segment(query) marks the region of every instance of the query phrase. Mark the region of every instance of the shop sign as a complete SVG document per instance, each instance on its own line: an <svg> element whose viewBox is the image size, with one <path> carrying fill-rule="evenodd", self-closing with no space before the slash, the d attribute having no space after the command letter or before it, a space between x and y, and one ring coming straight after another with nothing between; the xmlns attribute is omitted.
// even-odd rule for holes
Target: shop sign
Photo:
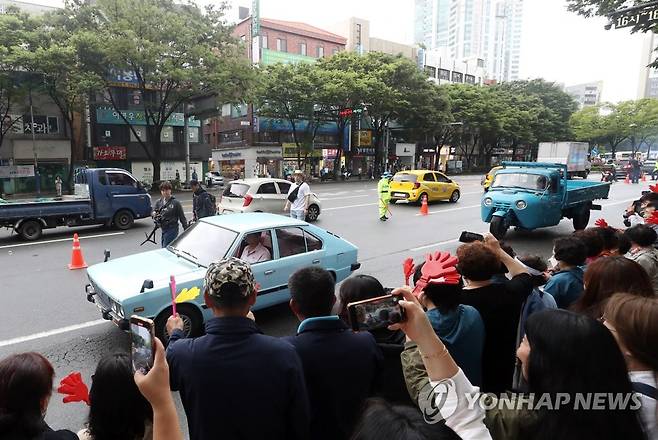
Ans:
<svg viewBox="0 0 658 440"><path fill-rule="evenodd" d="M372 131L368 130L360 130L358 134L358 138L359 146L363 146L367 147L372 145Z"/></svg>
<svg viewBox="0 0 658 440"><path fill-rule="evenodd" d="M283 157L290 158L297 158L297 148L296 144L292 143L284 143L282 147L283 151ZM309 152L306 151L302 148L300 152L301 157L322 158L322 154L323 150L321 149L315 149Z"/></svg>
<svg viewBox="0 0 658 440"><path fill-rule="evenodd" d="M416 149L416 148L415 144L403 143L397 143L396 146L396 156L401 157L409 157L414 156Z"/></svg>
<svg viewBox="0 0 658 440"><path fill-rule="evenodd" d="M281 158L282 156L282 149L276 148L277 149L268 148L265 148L261 149L257 149L256 152L257 156L263 158L270 158L268 157L277 158Z"/></svg>
<svg viewBox="0 0 658 440"><path fill-rule="evenodd" d="M375 148L365 148L357 147L356 150L356 155L363 156L374 156L375 154Z"/></svg>
<svg viewBox="0 0 658 440"><path fill-rule="evenodd" d="M436 152L436 148L425 148L422 150L423 154L435 154Z"/></svg>
<svg viewBox="0 0 658 440"><path fill-rule="evenodd" d="M34 177L34 165L8 165L6 166L0 166L0 178L13 178L30 177Z"/></svg>
<svg viewBox="0 0 658 440"><path fill-rule="evenodd" d="M143 111L133 110L122 110L121 113L109 107L100 107L96 109L96 121L100 124L117 124L121 125L125 124L124 120L121 116L122 114L131 125L147 125L146 117ZM172 113L170 117L166 120L165 125L183 127L184 125L184 117L183 113ZM201 127L201 121L191 116L188 121L189 127ZM152 120L150 125L154 125Z"/></svg>
<svg viewBox="0 0 658 440"><path fill-rule="evenodd" d="M322 152L323 158L328 159L332 159L337 157L338 153L338 149L323 149Z"/></svg>
<svg viewBox="0 0 658 440"><path fill-rule="evenodd" d="M238 158L242 157L242 153L240 152L230 151L228 152L222 152L221 155L222 158L225 159L229 160L234 158Z"/></svg>
<svg viewBox="0 0 658 440"><path fill-rule="evenodd" d="M93 148L93 156L94 160L126 160L126 146L100 146Z"/></svg>

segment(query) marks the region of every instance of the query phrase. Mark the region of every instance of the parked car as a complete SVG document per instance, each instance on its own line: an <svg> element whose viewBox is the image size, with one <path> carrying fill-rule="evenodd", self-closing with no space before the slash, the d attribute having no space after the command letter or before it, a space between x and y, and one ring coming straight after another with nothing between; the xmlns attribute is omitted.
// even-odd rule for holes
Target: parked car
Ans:
<svg viewBox="0 0 658 440"><path fill-rule="evenodd" d="M390 187L391 200L394 202L400 200L406 200L410 202L422 202L423 196L427 196L427 202L446 200L456 204L460 197L460 186L442 173L429 170L411 170L396 173L393 178Z"/></svg>
<svg viewBox="0 0 658 440"><path fill-rule="evenodd" d="M208 187L211 187L215 185L222 186L224 185L224 179L220 172L216 171L211 171L206 173L206 178L205 182Z"/></svg>
<svg viewBox="0 0 658 440"><path fill-rule="evenodd" d="M272 259L251 264L259 290L254 311L289 301L288 277L300 267L313 266L322 267L329 271L339 283L360 267L357 247L337 235L302 221L269 213L247 213L243 215L231 215L207 217L197 221L166 248L144 252L93 265L87 271L90 282L85 288L88 301L96 304L104 319L111 320L122 329L128 329L127 320L134 314L154 319L156 336L166 340L165 322L172 312L169 282L171 274L176 277L176 295L184 295L186 300L177 304L177 312L182 316L186 337L201 334L204 321L213 316L203 299L203 280L209 263L228 256L240 257L246 245L246 235L259 233L261 242L269 251Z"/></svg>
<svg viewBox="0 0 658 440"><path fill-rule="evenodd" d="M504 168L501 166L494 166L481 180L481 184L483 187L484 192L488 191L488 190L492 183L495 176L495 173L499 170Z"/></svg>
<svg viewBox="0 0 658 440"><path fill-rule="evenodd" d="M292 183L283 179L271 178L252 178L232 181L228 183L218 202L218 213L223 214L253 212L266 212L283 214L288 192ZM311 193L306 221L315 222L321 213L321 202L315 193Z"/></svg>

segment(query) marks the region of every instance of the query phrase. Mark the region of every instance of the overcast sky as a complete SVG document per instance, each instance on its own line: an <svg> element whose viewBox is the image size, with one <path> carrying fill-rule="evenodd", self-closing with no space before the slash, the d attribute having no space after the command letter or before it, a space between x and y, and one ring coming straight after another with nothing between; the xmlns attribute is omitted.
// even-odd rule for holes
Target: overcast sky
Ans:
<svg viewBox="0 0 658 440"><path fill-rule="evenodd" d="M586 19L567 11L565 0L524 0L524 25L520 71L522 79L540 77L568 85L603 80L603 100L614 101L637 98L638 83L640 72L643 34L632 35L628 30L603 30L607 20L600 18ZM413 44L413 28L414 0L260 0L262 17L305 22L320 27L330 28L334 24L353 16L368 19L372 36L409 44ZM229 0L230 4L251 7L251 0ZM42 4L61 5L59 0L35 0ZM200 4L209 3L213 0L195 0Z"/></svg>

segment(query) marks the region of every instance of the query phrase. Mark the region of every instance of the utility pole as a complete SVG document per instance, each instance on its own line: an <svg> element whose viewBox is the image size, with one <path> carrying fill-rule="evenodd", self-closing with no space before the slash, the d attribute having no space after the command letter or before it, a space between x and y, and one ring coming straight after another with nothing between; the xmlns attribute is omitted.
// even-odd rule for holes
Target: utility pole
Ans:
<svg viewBox="0 0 658 440"><path fill-rule="evenodd" d="M183 105L184 117L184 132L185 156L185 187L188 188L190 181L190 160L189 123L188 106L187 102Z"/></svg>
<svg viewBox="0 0 658 440"><path fill-rule="evenodd" d="M39 174L38 165L37 150L35 136L35 128L33 111L32 90L32 85L30 85L29 94L29 101L31 124L31 132L33 151L34 162L35 182L35 189L38 197L40 197L41 193L40 172Z"/></svg>

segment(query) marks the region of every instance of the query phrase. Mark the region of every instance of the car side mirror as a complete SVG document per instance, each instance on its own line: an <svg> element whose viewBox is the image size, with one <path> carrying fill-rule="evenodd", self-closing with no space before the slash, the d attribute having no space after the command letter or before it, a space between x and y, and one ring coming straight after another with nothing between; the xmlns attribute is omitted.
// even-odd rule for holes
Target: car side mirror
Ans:
<svg viewBox="0 0 658 440"><path fill-rule="evenodd" d="M153 289L154 285L153 281L149 279L145 279L143 283L141 288L140 293L144 293L145 289Z"/></svg>
<svg viewBox="0 0 658 440"><path fill-rule="evenodd" d="M104 262L107 262L110 258L110 251L109 249L105 249L104 252Z"/></svg>

